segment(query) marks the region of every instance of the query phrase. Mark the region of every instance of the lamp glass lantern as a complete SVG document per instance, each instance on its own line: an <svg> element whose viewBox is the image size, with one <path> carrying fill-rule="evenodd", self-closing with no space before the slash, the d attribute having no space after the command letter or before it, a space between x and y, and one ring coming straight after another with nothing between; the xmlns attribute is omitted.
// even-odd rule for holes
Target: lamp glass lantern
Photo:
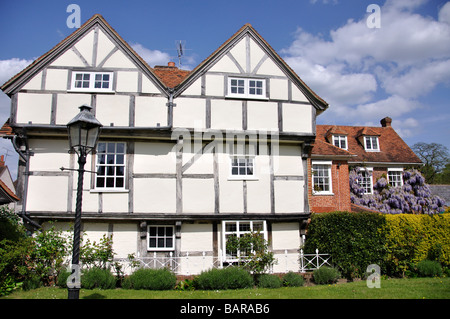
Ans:
<svg viewBox="0 0 450 319"><path fill-rule="evenodd" d="M102 125L94 116L90 111L92 107L88 105L81 105L80 108L80 112L67 124L69 137L70 149L75 151L79 156L85 156L91 152L95 149L98 141L99 135Z"/></svg>

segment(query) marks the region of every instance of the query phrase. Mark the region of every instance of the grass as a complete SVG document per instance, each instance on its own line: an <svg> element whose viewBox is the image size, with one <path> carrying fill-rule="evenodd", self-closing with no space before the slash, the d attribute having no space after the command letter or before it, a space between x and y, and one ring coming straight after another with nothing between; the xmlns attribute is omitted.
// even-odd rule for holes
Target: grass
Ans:
<svg viewBox="0 0 450 319"><path fill-rule="evenodd" d="M269 289L248 289L213 291L177 291L173 290L163 291L133 290L118 289L106 290L95 289L91 290L81 289L80 299L450 299L450 278L413 278L409 279L389 279L381 280L381 288L368 288L365 281L361 281L328 285L323 285ZM45 287L28 291L18 290L0 299L67 299L67 289L53 287Z"/></svg>

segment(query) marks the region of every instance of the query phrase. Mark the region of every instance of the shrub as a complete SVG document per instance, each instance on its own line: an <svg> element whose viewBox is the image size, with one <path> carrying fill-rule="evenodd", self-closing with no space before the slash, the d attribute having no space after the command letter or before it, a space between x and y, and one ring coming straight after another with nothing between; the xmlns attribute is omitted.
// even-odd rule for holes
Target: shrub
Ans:
<svg viewBox="0 0 450 319"><path fill-rule="evenodd" d="M333 262L339 269L344 277L350 279L357 277L363 278L368 265L373 264L377 264L381 265L385 255L385 235L379 230L385 225L385 217L381 214L364 212L360 213L338 212L313 214L308 229L309 236L304 248L305 253L314 253L317 247L319 252L331 254Z"/></svg>
<svg viewBox="0 0 450 319"><path fill-rule="evenodd" d="M287 272L283 277L283 285L289 287L298 287L303 286L304 282L304 279L302 275L292 272Z"/></svg>
<svg viewBox="0 0 450 319"><path fill-rule="evenodd" d="M313 275L314 282L317 284L328 284L335 283L340 278L340 274L338 270L334 268L326 266L321 267L321 268L314 270Z"/></svg>
<svg viewBox="0 0 450 319"><path fill-rule="evenodd" d="M416 267L418 276L421 277L438 277L442 276L443 272L441 265L438 262L429 260L424 260L420 262L419 262Z"/></svg>
<svg viewBox="0 0 450 319"><path fill-rule="evenodd" d="M126 289L137 289L160 290L169 290L174 288L176 283L176 276L169 270L165 268L160 269L139 269L134 272L129 276L125 278L121 286Z"/></svg>
<svg viewBox="0 0 450 319"><path fill-rule="evenodd" d="M237 267L228 267L230 268L218 269L214 268L207 271L202 272L195 280L195 285L200 289L211 290L234 289L247 288L253 286L253 279L251 275L245 270L241 268Z"/></svg>
<svg viewBox="0 0 450 319"><path fill-rule="evenodd" d="M263 274L258 277L258 282L257 286L260 288L279 288L282 286L282 282L280 278L278 276L269 274Z"/></svg>
<svg viewBox="0 0 450 319"><path fill-rule="evenodd" d="M71 273L71 272L66 269L62 269L59 273L57 277L57 283L56 281L57 286L61 287L62 288L67 288L67 280Z"/></svg>
<svg viewBox="0 0 450 319"><path fill-rule="evenodd" d="M40 277L36 274L30 274L24 281L22 285L22 289L26 291L34 289L36 289L42 286L42 282Z"/></svg>
<svg viewBox="0 0 450 319"><path fill-rule="evenodd" d="M103 289L111 289L115 288L116 280L114 276L108 269L103 269L95 267L85 271L81 277L81 285L83 288L90 289L98 288Z"/></svg>

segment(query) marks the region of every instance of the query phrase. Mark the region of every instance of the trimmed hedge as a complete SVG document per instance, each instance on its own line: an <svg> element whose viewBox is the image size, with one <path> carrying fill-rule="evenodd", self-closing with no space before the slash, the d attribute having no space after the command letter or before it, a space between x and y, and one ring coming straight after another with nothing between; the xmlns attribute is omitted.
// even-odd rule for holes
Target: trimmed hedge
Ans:
<svg viewBox="0 0 450 319"><path fill-rule="evenodd" d="M308 238L304 247L305 253L314 253L316 248L321 252L331 254L333 263L337 266L345 278L352 279L357 277L364 278L366 269L371 264L380 265L382 273L391 276L404 276L406 272L412 270L417 263L423 260L436 260L445 267L450 267L450 214L422 215L401 214L393 215L364 212L363 213L333 212L329 213L313 214L308 229Z"/></svg>
<svg viewBox="0 0 450 319"><path fill-rule="evenodd" d="M304 247L305 253L315 253L316 247L320 252L331 254L333 263L337 265L343 276L348 279L364 276L367 266L371 264L381 264L385 255L384 236L380 231L384 226L386 221L384 215L366 212L360 213L338 212L332 212L330 213L313 214L311 218L311 222L308 227L308 238Z"/></svg>
<svg viewBox="0 0 450 319"><path fill-rule="evenodd" d="M174 288L176 284L176 276L169 270L165 268L160 269L139 269L134 272L129 276L124 279L122 286L125 289L137 289L160 290L169 290Z"/></svg>
<svg viewBox="0 0 450 319"><path fill-rule="evenodd" d="M196 288L206 290L238 289L244 288L248 288L253 286L253 279L251 275L245 270L241 268L237 267L230 267L221 269L214 268L207 271L202 272L199 276L194 279Z"/></svg>

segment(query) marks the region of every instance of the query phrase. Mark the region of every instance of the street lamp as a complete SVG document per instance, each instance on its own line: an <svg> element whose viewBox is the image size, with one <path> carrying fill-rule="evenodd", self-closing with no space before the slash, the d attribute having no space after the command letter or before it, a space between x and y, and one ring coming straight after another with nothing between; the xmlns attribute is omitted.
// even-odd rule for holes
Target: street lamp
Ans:
<svg viewBox="0 0 450 319"><path fill-rule="evenodd" d="M78 178L76 204L73 247L72 262L72 272L67 281L68 291L68 299L79 299L79 291L81 287L79 263L80 247L81 217L82 196L84 168L86 161L86 156L96 148L100 131L102 125L94 116L90 111L92 107L85 104L80 107L80 112L67 124L70 149L76 152L78 156Z"/></svg>

